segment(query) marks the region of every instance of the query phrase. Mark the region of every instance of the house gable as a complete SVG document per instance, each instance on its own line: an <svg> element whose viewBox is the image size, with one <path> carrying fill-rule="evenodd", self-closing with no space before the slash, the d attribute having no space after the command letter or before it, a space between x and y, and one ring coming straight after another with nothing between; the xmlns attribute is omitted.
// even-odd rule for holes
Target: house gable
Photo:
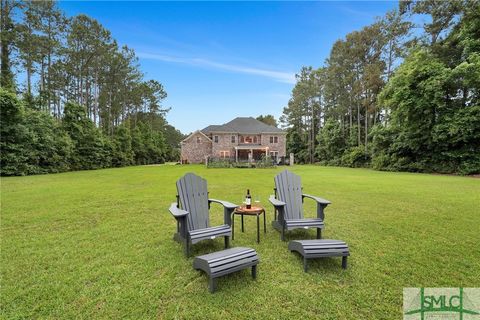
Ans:
<svg viewBox="0 0 480 320"><path fill-rule="evenodd" d="M206 139L211 142L212 141L206 134L199 130L196 130L186 138L180 142L186 142L190 141L193 137L198 136L202 137Z"/></svg>
<svg viewBox="0 0 480 320"><path fill-rule="evenodd" d="M212 151L212 142L210 138L203 133L197 130L181 142L181 163L200 163L204 162L207 156L211 155Z"/></svg>

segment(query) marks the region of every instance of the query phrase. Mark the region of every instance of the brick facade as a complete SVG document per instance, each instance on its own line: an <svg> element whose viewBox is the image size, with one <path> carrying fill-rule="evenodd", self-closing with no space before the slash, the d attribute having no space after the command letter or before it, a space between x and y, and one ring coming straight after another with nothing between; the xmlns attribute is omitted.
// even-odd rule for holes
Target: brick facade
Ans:
<svg viewBox="0 0 480 320"><path fill-rule="evenodd" d="M212 149L212 143L208 137L201 133L202 132L197 131L190 136L181 143L181 159L182 163L204 163L206 156L211 155Z"/></svg>
<svg viewBox="0 0 480 320"><path fill-rule="evenodd" d="M235 151L234 147L238 145L238 134L230 133L215 133L211 135L212 143L212 153L211 151L212 156L217 157L222 157L221 151L226 151L230 152L228 157L234 157L235 155ZM231 137L235 135L235 143L231 143ZM218 136L218 142L217 144L214 140L214 136Z"/></svg>
<svg viewBox="0 0 480 320"><path fill-rule="evenodd" d="M278 151L278 157L282 157L286 156L286 134L262 134L262 145L268 147L270 152L273 151ZM271 135L273 137L278 137L278 143L270 143L270 139Z"/></svg>

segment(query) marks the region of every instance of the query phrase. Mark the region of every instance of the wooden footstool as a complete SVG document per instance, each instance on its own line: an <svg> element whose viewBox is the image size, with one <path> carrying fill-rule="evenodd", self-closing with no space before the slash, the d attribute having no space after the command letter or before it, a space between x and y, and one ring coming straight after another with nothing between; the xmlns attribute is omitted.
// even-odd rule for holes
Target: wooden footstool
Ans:
<svg viewBox="0 0 480 320"><path fill-rule="evenodd" d="M256 267L259 262L259 259L255 250L250 248L240 247L236 247L196 257L193 262L194 269L206 272L209 277L209 290L212 294L216 288L216 278L251 267L252 269L252 275L253 279L256 279Z"/></svg>
<svg viewBox="0 0 480 320"><path fill-rule="evenodd" d="M296 251L303 256L304 270L306 273L308 268L307 263L308 259L328 257L342 256L342 268L345 269L347 268L347 257L350 255L348 245L344 242L339 240L323 239L316 239L314 240L302 240L290 241L288 248L291 251Z"/></svg>

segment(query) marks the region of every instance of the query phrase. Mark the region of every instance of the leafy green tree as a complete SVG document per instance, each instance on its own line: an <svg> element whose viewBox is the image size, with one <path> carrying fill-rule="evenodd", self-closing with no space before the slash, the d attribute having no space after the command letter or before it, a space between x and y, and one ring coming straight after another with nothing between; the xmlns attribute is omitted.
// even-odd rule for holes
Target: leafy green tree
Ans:
<svg viewBox="0 0 480 320"><path fill-rule="evenodd" d="M68 171L70 168L69 160L72 152L73 146L72 140L62 129L58 122L49 114L44 111L27 110L25 117L25 125L29 132L29 140L24 147L28 154L28 161L30 170L27 174L52 173Z"/></svg>
<svg viewBox="0 0 480 320"><path fill-rule="evenodd" d="M134 153L132 147L132 137L130 131L130 125L128 121L116 127L114 136L113 137L113 146L112 165L117 167L130 165L134 163Z"/></svg>
<svg viewBox="0 0 480 320"><path fill-rule="evenodd" d="M315 70L311 67L303 67L298 75L296 75L297 82L292 92L292 96L287 105L283 110L283 114L280 120L285 126L294 128L290 131L300 135L302 140L306 142L295 147L298 151L294 152L297 159L305 158L306 162L314 163L315 137L321 124L321 89L322 91L321 82L322 70Z"/></svg>
<svg viewBox="0 0 480 320"><path fill-rule="evenodd" d="M469 69L469 74L480 74L480 60L476 59L477 54L473 55L471 63L465 62L452 70L430 52L423 50L419 50L411 55L398 70L385 89L380 98L384 104L392 110L390 128L381 133L379 141L390 140L388 147L374 156L382 159L378 164L385 162L385 166L396 169L414 171L426 171L470 173L480 171L480 164L478 155L480 151L480 144L478 139L480 130L479 106L471 101L464 105L459 105L456 92L461 88L472 83L464 68ZM385 132L394 135L385 138Z"/></svg>
<svg viewBox="0 0 480 320"><path fill-rule="evenodd" d="M303 139L301 134L297 128L293 127L287 130L287 141L286 145L288 153L294 153L296 163L307 163L309 157L307 149L305 147L305 143Z"/></svg>
<svg viewBox="0 0 480 320"><path fill-rule="evenodd" d="M1 114L0 119L0 155L1 163L0 167L2 175L25 175L29 173L28 160L28 153L24 147L30 137L27 129L24 124L25 111L23 106L14 94L0 87L0 110Z"/></svg>
<svg viewBox="0 0 480 320"><path fill-rule="evenodd" d="M329 119L320 131L317 137L318 145L316 149L317 156L320 161L330 162L333 164L340 164L340 160L346 148L345 133L344 135L343 129L340 122L336 121L332 119Z"/></svg>
<svg viewBox="0 0 480 320"><path fill-rule="evenodd" d="M104 137L102 133L86 115L85 108L75 103L67 103L65 106L64 115L62 123L64 129L73 141L74 149L71 160L71 164L72 168L77 170L88 169L95 169L107 167L111 165L111 160L112 146L108 139Z"/></svg>
<svg viewBox="0 0 480 320"><path fill-rule="evenodd" d="M270 114L266 114L268 115L261 115L256 118L256 120L258 120L268 125L270 125L276 127L278 126L277 122L274 116Z"/></svg>
<svg viewBox="0 0 480 320"><path fill-rule="evenodd" d="M0 51L0 86L5 89L14 90L15 88L14 74L12 70L12 51L14 48L14 41L16 36L15 27L15 23L13 19L14 12L21 4L15 0L0 0L0 44L1 42Z"/></svg>
<svg viewBox="0 0 480 320"><path fill-rule="evenodd" d="M459 0L442 1L428 0L423 0L419 1L400 1L399 6L400 10L403 14L408 13L413 14L428 15L432 18L423 23L423 27L425 31L424 35L428 35L430 39L428 41L429 45L434 45L441 39L441 35L445 33L453 26L461 13L462 13L462 8L468 7L467 3L471 1Z"/></svg>

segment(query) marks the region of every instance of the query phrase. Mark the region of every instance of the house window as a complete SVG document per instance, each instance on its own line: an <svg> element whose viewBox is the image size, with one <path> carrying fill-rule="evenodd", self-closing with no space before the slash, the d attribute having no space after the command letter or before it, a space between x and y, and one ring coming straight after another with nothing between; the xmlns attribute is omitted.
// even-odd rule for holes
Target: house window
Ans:
<svg viewBox="0 0 480 320"><path fill-rule="evenodd" d="M199 137L196 138L197 143L201 143L201 138Z"/></svg>
<svg viewBox="0 0 480 320"><path fill-rule="evenodd" d="M235 143L236 141L236 137L232 135L231 138L231 143Z"/></svg>
<svg viewBox="0 0 480 320"><path fill-rule="evenodd" d="M219 139L219 138L216 134L214 137L214 142L217 143L218 143Z"/></svg>
<svg viewBox="0 0 480 320"><path fill-rule="evenodd" d="M274 160L276 163L278 159L278 151L270 151L270 155L273 161Z"/></svg>
<svg viewBox="0 0 480 320"><path fill-rule="evenodd" d="M230 151L220 151L220 157L223 158L229 158L230 156Z"/></svg>
<svg viewBox="0 0 480 320"><path fill-rule="evenodd" d="M244 137L242 136L240 136L240 143L244 143Z"/></svg>
<svg viewBox="0 0 480 320"><path fill-rule="evenodd" d="M276 136L270 136L270 143L278 143L278 137Z"/></svg>
<svg viewBox="0 0 480 320"><path fill-rule="evenodd" d="M270 136L270 143L273 143L273 136Z"/></svg>
<svg viewBox="0 0 480 320"><path fill-rule="evenodd" d="M255 143L256 145L257 141L257 136L254 136L253 139L253 143Z"/></svg>

